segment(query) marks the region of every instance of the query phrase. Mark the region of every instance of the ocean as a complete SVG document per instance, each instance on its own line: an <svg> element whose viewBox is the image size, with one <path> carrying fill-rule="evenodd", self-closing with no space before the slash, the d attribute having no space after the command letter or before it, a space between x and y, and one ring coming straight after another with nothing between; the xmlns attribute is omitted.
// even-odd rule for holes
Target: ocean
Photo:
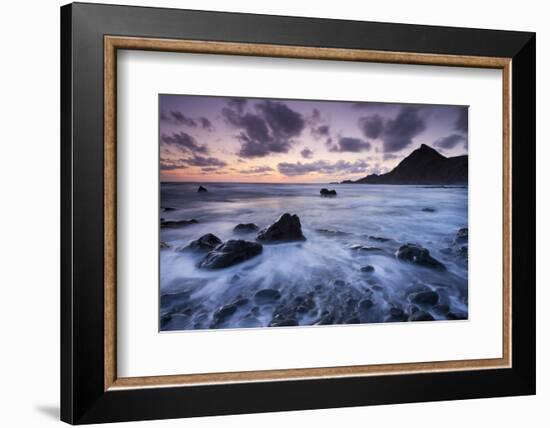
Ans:
<svg viewBox="0 0 550 428"><path fill-rule="evenodd" d="M468 274L467 243L457 238L457 231L468 226L468 191L466 187L345 184L264 184L202 183L209 191L197 193L197 183L161 183L160 221L197 220L191 225L160 229L160 331L223 328L247 328L395 322L411 320L445 320L468 319ZM222 269L205 269L197 266L206 254L180 250L190 242L210 232L224 242L231 239L255 240L256 232L238 234L232 230L238 223L254 223L261 229L275 222L283 213L296 214L300 220L305 241L263 245L262 254L241 263ZM410 242L428 250L431 256L443 264L445 269L435 269L396 258L398 248ZM337 190L336 197L321 197L319 192L322 187ZM256 292L269 289L266 299L259 299Z"/></svg>

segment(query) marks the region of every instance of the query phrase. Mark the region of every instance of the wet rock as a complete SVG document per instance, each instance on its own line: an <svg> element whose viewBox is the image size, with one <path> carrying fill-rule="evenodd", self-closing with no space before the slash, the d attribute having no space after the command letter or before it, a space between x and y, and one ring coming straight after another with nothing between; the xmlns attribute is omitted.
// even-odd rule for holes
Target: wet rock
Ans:
<svg viewBox="0 0 550 428"><path fill-rule="evenodd" d="M323 187L320 191L320 195L323 197L332 197L337 195L337 193L335 190L331 189L331 190L324 188Z"/></svg>
<svg viewBox="0 0 550 428"><path fill-rule="evenodd" d="M387 242L391 240L390 238L383 237L377 236L373 236L371 235L367 237L369 238L369 239L374 241L381 242Z"/></svg>
<svg viewBox="0 0 550 428"><path fill-rule="evenodd" d="M233 304L229 304L231 305L226 305L220 308L215 312L214 311L213 318L216 326L222 323L223 323L229 319L236 312L238 307Z"/></svg>
<svg viewBox="0 0 550 428"><path fill-rule="evenodd" d="M315 308L315 302L312 298L311 296L298 296L294 299L295 311L302 314L309 312Z"/></svg>
<svg viewBox="0 0 550 428"><path fill-rule="evenodd" d="M208 192L208 190L204 187L201 185L200 185L197 191L198 192Z"/></svg>
<svg viewBox="0 0 550 428"><path fill-rule="evenodd" d="M425 207L424 209L423 207L421 211L424 212L432 213L436 212L436 209L431 207Z"/></svg>
<svg viewBox="0 0 550 428"><path fill-rule="evenodd" d="M409 314L413 314L419 311L421 309L417 306L412 304L407 307L407 311Z"/></svg>
<svg viewBox="0 0 550 428"><path fill-rule="evenodd" d="M208 233L195 240L191 241L188 245L182 248L178 249L178 251L183 251L206 252L211 251L215 249L219 245L223 242L215 235Z"/></svg>
<svg viewBox="0 0 550 428"><path fill-rule="evenodd" d="M293 326L297 326L299 325L297 321L295 319L291 318L285 318L281 317L277 314L271 321L269 324L269 327L274 327Z"/></svg>
<svg viewBox="0 0 550 428"><path fill-rule="evenodd" d="M449 305L443 304L438 304L433 307L433 311L437 314L442 315L446 315L450 310L450 309Z"/></svg>
<svg viewBox="0 0 550 428"><path fill-rule="evenodd" d="M274 289L262 289L257 292L254 296L254 300L256 304L263 305L270 304L274 303L280 299L281 294L278 290Z"/></svg>
<svg viewBox="0 0 550 428"><path fill-rule="evenodd" d="M164 212L174 211L176 209L172 207L161 207L161 211Z"/></svg>
<svg viewBox="0 0 550 428"><path fill-rule="evenodd" d="M216 269L225 268L245 261L261 254L263 249L262 245L258 243L241 240L229 240L212 251L207 254L203 260L199 264L199 268Z"/></svg>
<svg viewBox="0 0 550 428"><path fill-rule="evenodd" d="M400 247L396 253L396 257L400 260L412 263L421 266L437 270L446 270L445 266L440 262L431 256L428 250L418 245L414 244L407 244Z"/></svg>
<svg viewBox="0 0 550 428"><path fill-rule="evenodd" d="M389 312L391 317L396 318L401 318L404 316L404 312L402 309L395 307L391 307Z"/></svg>
<svg viewBox="0 0 550 428"><path fill-rule="evenodd" d="M160 324L161 330L165 329L172 320L172 315L168 314L160 317Z"/></svg>
<svg viewBox="0 0 550 428"><path fill-rule="evenodd" d="M428 305L433 306L437 304L439 300L439 294L434 291L422 291L422 292L411 294L409 297L412 303L423 305Z"/></svg>
<svg viewBox="0 0 550 428"><path fill-rule="evenodd" d="M370 299L364 299L360 301L359 302L357 308L359 312L363 312L367 311L372 308L374 304L372 300Z"/></svg>
<svg viewBox="0 0 550 428"><path fill-rule="evenodd" d="M303 241L306 239L302 233L300 220L298 216L285 213L274 223L267 228L261 231L257 236L257 240L264 242L271 243L298 241Z"/></svg>
<svg viewBox="0 0 550 428"><path fill-rule="evenodd" d="M320 234L327 237L342 237L347 236L350 234L349 233L336 230L322 229L316 229L315 231Z"/></svg>
<svg viewBox="0 0 550 428"><path fill-rule="evenodd" d="M377 284L373 284L375 285L372 285L372 289L375 291L383 291L383 287Z"/></svg>
<svg viewBox="0 0 550 428"><path fill-rule="evenodd" d="M424 311L417 311L409 316L408 321L432 321L434 320L433 316L429 313Z"/></svg>
<svg viewBox="0 0 550 428"><path fill-rule="evenodd" d="M252 223L248 223L242 224L243 223L236 225L233 231L236 233L250 233L255 232L259 230L259 228L256 224Z"/></svg>
<svg viewBox="0 0 550 428"><path fill-rule="evenodd" d="M342 287L346 285L345 281L339 279L335 279L337 280L332 281L332 285L336 287Z"/></svg>
<svg viewBox="0 0 550 428"><path fill-rule="evenodd" d="M468 241L468 228L466 227L464 228L460 228L457 232L456 236L455 237L455 244L460 244L467 243Z"/></svg>
<svg viewBox="0 0 550 428"><path fill-rule="evenodd" d="M377 253L384 253L384 250L378 247L371 246L367 246L356 244L349 247L352 251L364 252Z"/></svg>
<svg viewBox="0 0 550 428"><path fill-rule="evenodd" d="M367 265L360 268L360 271L366 273L370 273L374 272L375 268L371 265Z"/></svg>
<svg viewBox="0 0 550 428"><path fill-rule="evenodd" d="M446 318L449 320L466 320L467 318L467 314L455 312L449 312L448 314L447 312Z"/></svg>
<svg viewBox="0 0 550 428"><path fill-rule="evenodd" d="M236 283L238 280L239 282L240 276L236 274L232 276L229 281L231 282L229 283Z"/></svg>
<svg viewBox="0 0 550 428"><path fill-rule="evenodd" d="M247 328L262 327L260 320L253 315L249 314L246 316L238 322L238 326L243 328Z"/></svg>
<svg viewBox="0 0 550 428"><path fill-rule="evenodd" d="M247 305L250 301L248 298L239 298L232 304L238 307Z"/></svg>
<svg viewBox="0 0 550 428"><path fill-rule="evenodd" d="M163 241L161 241L160 244L160 249L167 249L171 247L170 244L167 243Z"/></svg>
<svg viewBox="0 0 550 428"><path fill-rule="evenodd" d="M345 324L360 324L361 322L359 318L357 317L351 317L345 321Z"/></svg>
<svg viewBox="0 0 550 428"><path fill-rule="evenodd" d="M424 284L420 284L416 283L418 284L412 284L404 289L404 295L407 296L412 294L421 292L426 291L432 291L429 287Z"/></svg>
<svg viewBox="0 0 550 428"><path fill-rule="evenodd" d="M187 226L199 223L196 219L189 219L191 220L186 220L166 221L162 220L160 224L161 228L178 228Z"/></svg>
<svg viewBox="0 0 550 428"><path fill-rule="evenodd" d="M334 324L335 319L334 315L328 312L329 311L324 311L321 315L319 319L313 324L316 325L330 325Z"/></svg>

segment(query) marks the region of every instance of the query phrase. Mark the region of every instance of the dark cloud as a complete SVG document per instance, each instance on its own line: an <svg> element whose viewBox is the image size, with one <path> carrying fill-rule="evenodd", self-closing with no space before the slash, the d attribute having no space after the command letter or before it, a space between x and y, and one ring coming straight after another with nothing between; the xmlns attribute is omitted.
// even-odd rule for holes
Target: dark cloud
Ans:
<svg viewBox="0 0 550 428"><path fill-rule="evenodd" d="M313 157L314 152L310 149L306 147L300 153L303 158L309 159Z"/></svg>
<svg viewBox="0 0 550 428"><path fill-rule="evenodd" d="M454 129L457 131L465 133L469 132L468 131L468 108L464 107L459 109L458 116L455 121L454 125Z"/></svg>
<svg viewBox="0 0 550 428"><path fill-rule="evenodd" d="M187 158L169 159L171 158L161 158L160 163L160 169L164 171L183 169L193 166L199 167L206 172L217 170L226 166L226 162L214 157L206 157L198 155L194 155Z"/></svg>
<svg viewBox="0 0 550 428"><path fill-rule="evenodd" d="M269 125L273 134L276 138L287 139L300 135L305 126L305 122L301 114L291 109L285 104L281 102L275 102L270 100L266 100L256 106L263 116Z"/></svg>
<svg viewBox="0 0 550 428"><path fill-rule="evenodd" d="M208 118L204 117L192 118L179 111L171 111L167 113L163 111L160 115L160 121L167 122L173 124L186 126L194 128L200 127L204 129L209 131L213 131L213 126L211 122Z"/></svg>
<svg viewBox="0 0 550 428"><path fill-rule="evenodd" d="M217 167L221 168L227 165L226 162L214 157L204 157L199 155L195 155L191 157L184 160L189 166L206 167Z"/></svg>
<svg viewBox="0 0 550 428"><path fill-rule="evenodd" d="M342 174L349 174L364 173L369 166L367 162L363 160L359 160L352 162L342 160L332 163L322 160L313 162L307 163L296 162L298 163L286 163L288 162L279 163L277 167L280 173L287 176L295 176L306 175L311 173L315 173L327 175Z"/></svg>
<svg viewBox="0 0 550 428"><path fill-rule="evenodd" d="M193 119L189 117L178 111L170 111L169 116L174 123L188 126L192 127L196 127L197 126L197 122Z"/></svg>
<svg viewBox="0 0 550 428"><path fill-rule="evenodd" d="M371 116L363 117L359 119L359 126L364 135L368 138L377 139L381 135L384 128L384 120L381 116L376 114Z"/></svg>
<svg viewBox="0 0 550 428"><path fill-rule="evenodd" d="M247 99L243 98L233 98L228 100L228 106L232 109L233 109L240 114L242 114L247 104Z"/></svg>
<svg viewBox="0 0 550 428"><path fill-rule="evenodd" d="M451 149L462 143L465 145L467 141L465 135L455 133L439 139L434 142L434 145L443 149Z"/></svg>
<svg viewBox="0 0 550 428"><path fill-rule="evenodd" d="M198 120L202 128L205 129L210 132L214 130L214 128L211 122L208 118L204 117L200 117Z"/></svg>
<svg viewBox="0 0 550 428"><path fill-rule="evenodd" d="M314 138L317 139L328 137L330 136L330 126L325 124L324 125L314 126L311 127L310 130L311 133Z"/></svg>
<svg viewBox="0 0 550 428"><path fill-rule="evenodd" d="M371 144L367 141L358 138L346 137L341 137L335 145L331 146L329 150L333 152L350 152L357 153L363 151L367 151L371 149Z"/></svg>
<svg viewBox="0 0 550 428"><path fill-rule="evenodd" d="M305 126L305 122L301 114L291 109L284 103L267 100L255 105L257 113L245 113L233 107L222 108L222 114L227 122L241 131L237 136L241 143L241 147L238 156L245 158L262 157L272 153L288 153L293 143L292 139L300 135Z"/></svg>
<svg viewBox="0 0 550 428"><path fill-rule="evenodd" d="M213 173L218 174L227 174L228 172L219 170L218 167L203 167L202 169L201 167L201 172Z"/></svg>
<svg viewBox="0 0 550 428"><path fill-rule="evenodd" d="M160 169L164 171L169 171L171 170L184 169L188 167L183 159L172 159L162 158L160 161Z"/></svg>
<svg viewBox="0 0 550 428"><path fill-rule="evenodd" d="M247 169L237 171L243 174L263 174L274 171L274 169L268 166L258 166Z"/></svg>
<svg viewBox="0 0 550 428"><path fill-rule="evenodd" d="M381 136L383 143L384 152L397 152L407 147L412 143L412 139L426 129L426 125L425 120L419 115L420 107L402 107L396 117L387 121Z"/></svg>
<svg viewBox="0 0 550 428"><path fill-rule="evenodd" d="M207 146L198 144L194 138L190 135L182 131L181 132L170 134L172 135L164 134L161 135L161 141L166 144L176 147L186 152L190 153L194 153L207 154L209 150Z"/></svg>

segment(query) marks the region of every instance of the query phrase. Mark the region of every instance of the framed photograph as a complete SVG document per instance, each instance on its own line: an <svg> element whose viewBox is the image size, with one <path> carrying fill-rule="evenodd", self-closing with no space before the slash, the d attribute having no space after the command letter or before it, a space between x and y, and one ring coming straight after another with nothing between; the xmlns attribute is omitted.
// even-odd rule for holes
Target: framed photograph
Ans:
<svg viewBox="0 0 550 428"><path fill-rule="evenodd" d="M76 4L61 7L62 248L61 319L61 418L75 424L535 394L535 37L534 33L87 4Z"/></svg>

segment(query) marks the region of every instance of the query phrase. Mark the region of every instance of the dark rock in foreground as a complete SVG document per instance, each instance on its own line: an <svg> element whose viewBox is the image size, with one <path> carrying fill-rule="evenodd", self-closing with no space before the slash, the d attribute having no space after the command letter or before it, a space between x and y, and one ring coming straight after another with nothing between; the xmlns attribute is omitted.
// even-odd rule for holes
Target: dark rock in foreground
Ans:
<svg viewBox="0 0 550 428"><path fill-rule="evenodd" d="M372 265L368 265L361 267L360 271L366 273L370 273L374 272L375 269L374 268Z"/></svg>
<svg viewBox="0 0 550 428"><path fill-rule="evenodd" d="M315 231L321 235L328 237L342 237L347 236L350 234L349 233L337 230L323 229L316 229Z"/></svg>
<svg viewBox="0 0 550 428"><path fill-rule="evenodd" d="M428 250L418 245L412 244L407 244L400 247L396 253L396 257L400 260L405 261L416 264L421 266L430 268L438 270L446 270L445 266L440 262L431 256Z"/></svg>
<svg viewBox="0 0 550 428"><path fill-rule="evenodd" d="M198 192L207 192L208 190L204 187L201 185L200 185L197 191Z"/></svg>
<svg viewBox="0 0 550 428"><path fill-rule="evenodd" d="M371 240L377 241L380 242L387 242L392 240L389 238L377 236L370 235L367 237Z"/></svg>
<svg viewBox="0 0 550 428"><path fill-rule="evenodd" d="M329 197L336 196L337 194L337 192L335 190L331 189L331 190L324 188L323 187L320 191L320 195L323 197Z"/></svg>
<svg viewBox="0 0 550 428"><path fill-rule="evenodd" d="M455 244L460 244L467 243L468 241L468 228L462 228L458 230L455 239Z"/></svg>
<svg viewBox="0 0 550 428"><path fill-rule="evenodd" d="M214 326L216 326L228 320L237 310L237 306L233 304L229 305L227 305L220 308L213 314L214 322Z"/></svg>
<svg viewBox="0 0 550 428"><path fill-rule="evenodd" d="M225 268L245 261L261 254L263 249L261 244L242 240L229 240L212 251L207 254L203 260L199 264L199 268L216 269Z"/></svg>
<svg viewBox="0 0 550 428"><path fill-rule="evenodd" d="M408 321L433 321L434 319L432 315L427 312L423 311L419 310L421 311L417 311L409 316Z"/></svg>
<svg viewBox="0 0 550 428"><path fill-rule="evenodd" d="M424 208L420 211L424 212L433 213L437 211L435 209L430 207L425 207L427 208Z"/></svg>
<svg viewBox="0 0 550 428"><path fill-rule="evenodd" d="M222 243L221 239L214 235L210 233L208 233L195 240L191 241L188 245L183 248L179 249L179 251L187 251L206 252L214 250L216 247Z"/></svg>
<svg viewBox="0 0 550 428"><path fill-rule="evenodd" d="M437 304L439 301L439 296L437 292L433 291L423 291L417 293L411 294L410 297L411 302L416 304L423 305L428 305L432 306Z"/></svg>
<svg viewBox="0 0 550 428"><path fill-rule="evenodd" d="M274 289L262 289L257 292L254 296L254 300L257 304L261 305L270 304L275 302L280 299L281 295L279 291Z"/></svg>
<svg viewBox="0 0 550 428"><path fill-rule="evenodd" d="M356 244L349 247L352 251L370 252L377 253L384 253L386 252L382 249L378 247L370 246L366 246L358 244Z"/></svg>
<svg viewBox="0 0 550 428"><path fill-rule="evenodd" d="M300 220L297 215L291 215L288 213L284 213L277 221L267 228L261 231L257 236L257 240L270 243L297 241L303 241L306 239L302 233Z"/></svg>
<svg viewBox="0 0 550 428"><path fill-rule="evenodd" d="M161 221L161 228L176 228L183 227L198 223L198 221L194 219L189 220L166 221Z"/></svg>
<svg viewBox="0 0 550 428"><path fill-rule="evenodd" d="M161 241L160 244L160 249L166 249L170 248L170 244L167 243L163 241Z"/></svg>
<svg viewBox="0 0 550 428"><path fill-rule="evenodd" d="M252 223L248 223L242 224L243 223L236 225L233 230L234 232L239 233L250 233L255 232L259 230L259 228L256 224Z"/></svg>

